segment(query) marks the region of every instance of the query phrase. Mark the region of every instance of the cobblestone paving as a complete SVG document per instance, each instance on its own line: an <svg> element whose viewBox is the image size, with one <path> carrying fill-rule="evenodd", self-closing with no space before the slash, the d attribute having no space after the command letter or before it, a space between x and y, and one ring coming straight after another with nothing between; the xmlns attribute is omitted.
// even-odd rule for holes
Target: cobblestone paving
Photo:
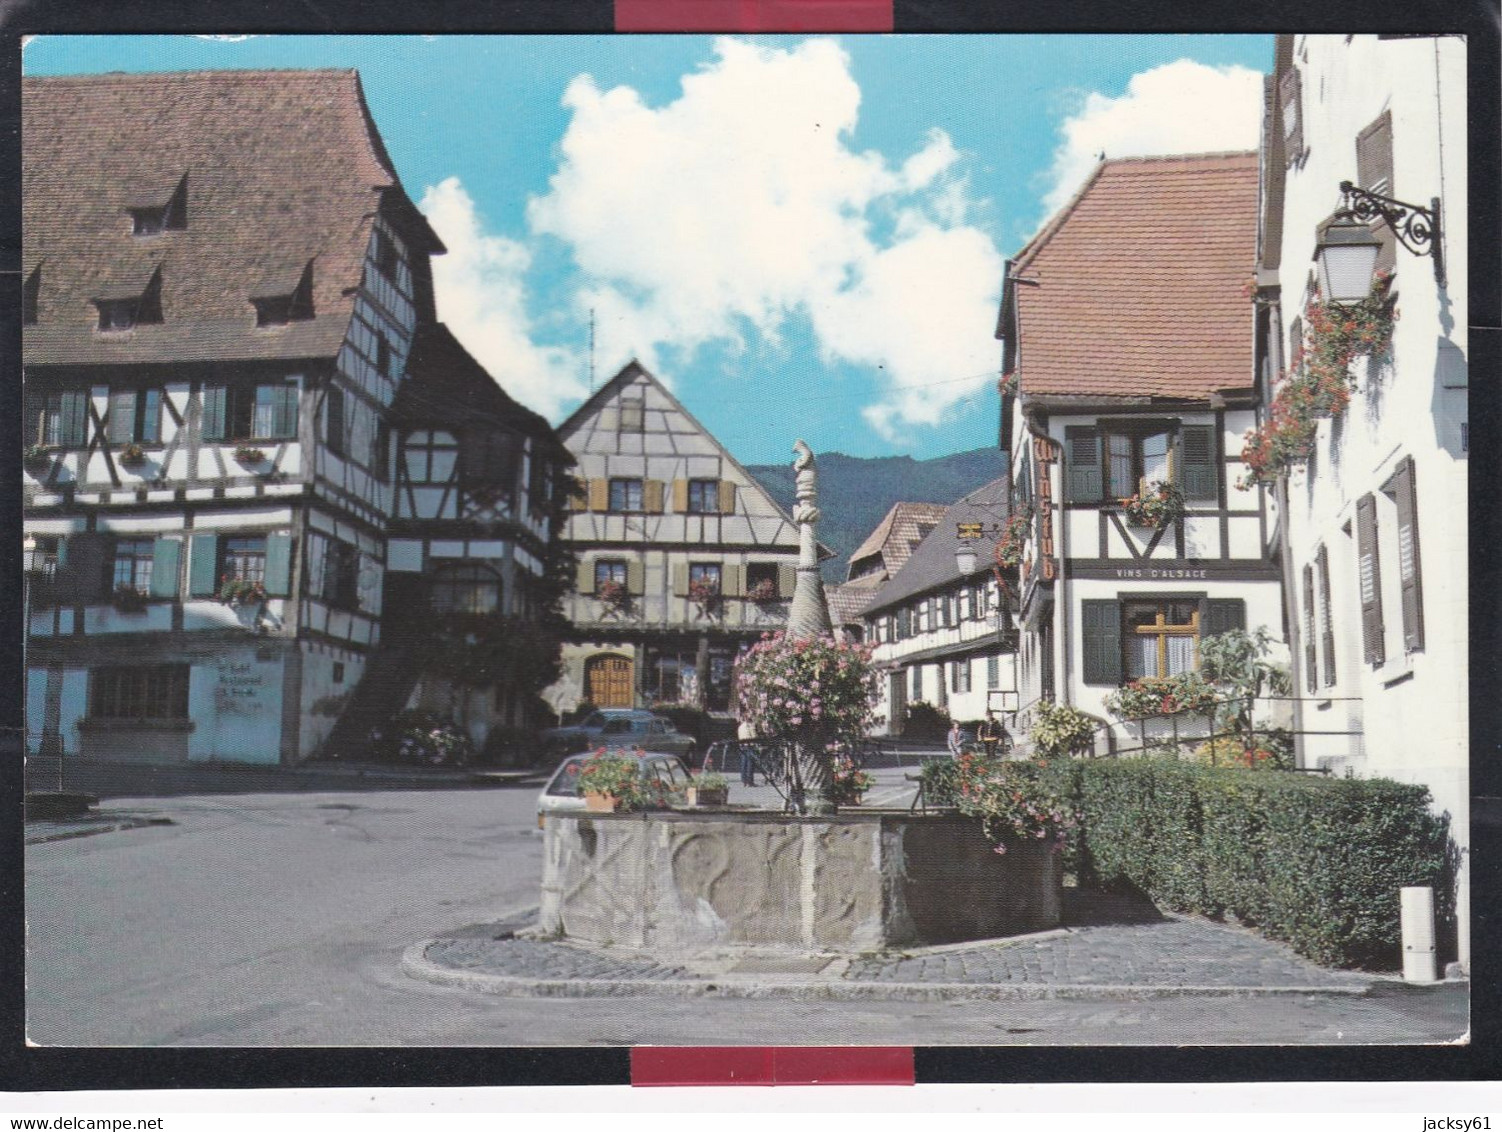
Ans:
<svg viewBox="0 0 1502 1132"><path fill-rule="evenodd" d="M1289 949L1245 931L1201 921L1169 919L1156 923L1077 927L1057 935L999 945L902 957L860 959L849 966L847 980L898 983L1037 984L1060 986L1101 985L1171 987L1340 987L1365 984L1369 976L1327 970L1302 960Z"/></svg>
<svg viewBox="0 0 1502 1132"><path fill-rule="evenodd" d="M512 938L508 939L448 939L436 941L426 949L425 956L429 961L451 968L526 979L551 980L660 981L690 978L689 974L678 967L666 967L651 961L603 955L564 944Z"/></svg>

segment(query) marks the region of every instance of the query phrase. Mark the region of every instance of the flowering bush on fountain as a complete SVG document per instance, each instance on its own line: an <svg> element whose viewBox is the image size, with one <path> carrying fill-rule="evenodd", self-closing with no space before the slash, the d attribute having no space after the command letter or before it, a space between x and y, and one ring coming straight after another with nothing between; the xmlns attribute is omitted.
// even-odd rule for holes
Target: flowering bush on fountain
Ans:
<svg viewBox="0 0 1502 1132"><path fill-rule="evenodd" d="M875 690L870 647L828 638L793 640L784 633L768 634L735 662L735 684L740 719L751 723L760 737L862 736L874 722Z"/></svg>

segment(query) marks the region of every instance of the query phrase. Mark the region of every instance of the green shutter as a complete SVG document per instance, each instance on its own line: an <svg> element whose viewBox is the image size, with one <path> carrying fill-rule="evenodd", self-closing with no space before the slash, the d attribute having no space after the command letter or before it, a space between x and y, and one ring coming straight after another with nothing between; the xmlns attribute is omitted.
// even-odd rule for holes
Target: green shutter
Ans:
<svg viewBox="0 0 1502 1132"><path fill-rule="evenodd" d="M150 583L150 594L154 597L174 598L178 596L181 540L174 538L157 538L153 545L153 565Z"/></svg>
<svg viewBox="0 0 1502 1132"><path fill-rule="evenodd" d="M61 447L83 447L87 442L87 427L89 396L88 391L65 391L61 397L61 413L59 443Z"/></svg>
<svg viewBox="0 0 1502 1132"><path fill-rule="evenodd" d="M1065 448L1067 464L1066 485L1066 502L1101 502L1103 489L1102 472L1101 437L1094 429L1080 427L1067 427Z"/></svg>
<svg viewBox="0 0 1502 1132"><path fill-rule="evenodd" d="M1082 625L1084 672L1084 684L1119 685L1122 677L1121 652L1121 617L1118 603L1113 600L1083 600L1082 604Z"/></svg>
<svg viewBox="0 0 1502 1132"><path fill-rule="evenodd" d="M192 535L190 542L189 585L189 595L194 597L213 596L218 592L217 565L217 536L209 534Z"/></svg>
<svg viewBox="0 0 1502 1132"><path fill-rule="evenodd" d="M1180 438L1180 485L1186 499L1194 501L1216 501L1218 497L1216 469L1216 450L1213 427L1204 425L1187 425L1182 428Z"/></svg>
<svg viewBox="0 0 1502 1132"><path fill-rule="evenodd" d="M291 564L291 535L283 533L275 533L267 536L264 581L268 596L288 596L290 592Z"/></svg>
<svg viewBox="0 0 1502 1132"><path fill-rule="evenodd" d="M223 440L226 436L226 388L222 386L205 386L202 391L202 439L212 441Z"/></svg>
<svg viewBox="0 0 1502 1132"><path fill-rule="evenodd" d="M1245 601L1241 599L1212 599L1205 602L1205 615L1202 622L1201 638L1217 636L1232 630L1245 630Z"/></svg>

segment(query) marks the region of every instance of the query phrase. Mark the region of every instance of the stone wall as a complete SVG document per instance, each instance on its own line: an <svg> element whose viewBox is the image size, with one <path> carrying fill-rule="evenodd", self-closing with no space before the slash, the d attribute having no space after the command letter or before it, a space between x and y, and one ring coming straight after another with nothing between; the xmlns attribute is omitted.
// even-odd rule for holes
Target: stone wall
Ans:
<svg viewBox="0 0 1502 1132"><path fill-rule="evenodd" d="M1042 842L1023 844L997 855L972 819L949 815L856 812L824 818L750 813L699 814L670 812L621 815L549 815L546 823L541 929L580 941L667 954L689 954L725 948L857 953L998 937L1055 927L1060 919L1061 859Z"/></svg>

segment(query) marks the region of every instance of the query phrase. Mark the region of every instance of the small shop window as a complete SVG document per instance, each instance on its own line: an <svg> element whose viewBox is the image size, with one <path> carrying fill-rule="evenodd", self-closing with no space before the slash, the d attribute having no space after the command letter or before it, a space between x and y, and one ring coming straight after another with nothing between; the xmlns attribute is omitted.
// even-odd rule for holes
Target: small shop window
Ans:
<svg viewBox="0 0 1502 1132"><path fill-rule="evenodd" d="M112 666L93 669L90 674L89 699L89 717L95 719L132 720L180 720L188 718L189 666L185 664L147 666Z"/></svg>

